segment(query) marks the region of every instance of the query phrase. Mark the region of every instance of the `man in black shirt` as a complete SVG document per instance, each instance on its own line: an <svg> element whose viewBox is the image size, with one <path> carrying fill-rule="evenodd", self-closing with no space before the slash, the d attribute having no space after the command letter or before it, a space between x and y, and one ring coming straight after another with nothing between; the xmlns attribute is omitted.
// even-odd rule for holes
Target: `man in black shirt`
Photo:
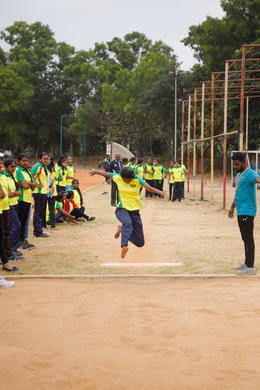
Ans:
<svg viewBox="0 0 260 390"><path fill-rule="evenodd" d="M120 154L116 154L115 156L115 160L112 160L110 164L109 171L112 173L119 173L122 167L123 167L123 163L121 161L121 156ZM117 203L118 203L119 199L118 189L116 183L113 181L112 180L111 187L111 205L116 207Z"/></svg>

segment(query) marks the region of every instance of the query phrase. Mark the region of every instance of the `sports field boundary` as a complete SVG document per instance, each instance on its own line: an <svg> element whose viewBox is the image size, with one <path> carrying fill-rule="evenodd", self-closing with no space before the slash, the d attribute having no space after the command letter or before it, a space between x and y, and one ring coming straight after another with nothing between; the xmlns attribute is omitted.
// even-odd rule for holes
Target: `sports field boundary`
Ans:
<svg viewBox="0 0 260 390"><path fill-rule="evenodd" d="M185 274L165 275L156 274L152 275L11 275L5 276L6 279L19 280L31 279L32 280L36 279L67 280L74 280L92 282L114 282L121 281L148 282L162 282L178 280L183 279L191 280L210 279L239 279L247 277L260 279L260 275L247 275L239 276L235 274Z"/></svg>

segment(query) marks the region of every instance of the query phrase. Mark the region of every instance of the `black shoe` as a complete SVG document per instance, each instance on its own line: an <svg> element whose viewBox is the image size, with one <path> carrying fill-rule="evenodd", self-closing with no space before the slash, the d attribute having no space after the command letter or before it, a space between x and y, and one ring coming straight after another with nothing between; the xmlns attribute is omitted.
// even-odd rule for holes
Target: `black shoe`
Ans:
<svg viewBox="0 0 260 390"><path fill-rule="evenodd" d="M35 248L35 245L28 243L28 241L24 241L22 248L22 250L27 250Z"/></svg>
<svg viewBox="0 0 260 390"><path fill-rule="evenodd" d="M96 217L90 217L86 220L88 221L92 221L95 220Z"/></svg>
<svg viewBox="0 0 260 390"><path fill-rule="evenodd" d="M22 256L22 253L19 251L17 250L13 252L17 255L15 256Z"/></svg>

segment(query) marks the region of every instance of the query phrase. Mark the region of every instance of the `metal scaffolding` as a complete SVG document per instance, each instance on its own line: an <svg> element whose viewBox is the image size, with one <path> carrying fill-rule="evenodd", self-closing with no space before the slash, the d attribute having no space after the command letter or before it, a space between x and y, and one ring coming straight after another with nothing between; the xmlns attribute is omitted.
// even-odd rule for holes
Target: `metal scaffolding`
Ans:
<svg viewBox="0 0 260 390"><path fill-rule="evenodd" d="M182 130L181 157L182 165L184 158L184 145L187 145L187 192L190 192L190 150L192 144L193 150L193 168L192 173L194 178L196 175L197 153L197 143L201 142L201 194L200 199L204 201L204 142L210 141L211 145L211 203L214 203L214 140L218 138L223 138L223 208L226 209L226 182L227 160L227 137L234 135L239 133L239 150L244 151L244 122L245 100L246 98L246 132L245 151L248 152L248 112L249 98L260 98L260 77L255 77L260 71L260 58L247 57L255 48L260 48L260 44L243 45L242 50L242 59L237 59L225 60L225 72L213 72L210 80L202 82L202 88L195 88L194 93L189 95L189 99L182 102ZM228 132L228 100L240 100L240 129ZM218 101L224 101L223 133L215 134L214 124L215 104ZM210 136L205 138L205 105L208 101L211 105L210 114ZM197 123L198 103L201 102L200 117L201 122L200 129L200 138L197 138ZM187 114L187 140L184 142L185 116L185 106L188 105ZM193 139L190 138L191 126L192 103L193 105ZM256 64L255 69L246 69L246 65L251 63Z"/></svg>

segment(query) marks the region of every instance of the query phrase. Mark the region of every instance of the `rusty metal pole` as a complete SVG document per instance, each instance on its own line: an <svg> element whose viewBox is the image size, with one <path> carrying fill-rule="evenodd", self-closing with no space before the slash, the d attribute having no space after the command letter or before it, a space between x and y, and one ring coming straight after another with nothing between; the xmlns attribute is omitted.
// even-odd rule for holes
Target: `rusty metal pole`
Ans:
<svg viewBox="0 0 260 390"><path fill-rule="evenodd" d="M201 196L200 200L204 200L204 140L203 142L204 134L204 122L205 104L205 83L202 83L202 97L201 116L201 158Z"/></svg>
<svg viewBox="0 0 260 390"><path fill-rule="evenodd" d="M196 174L196 132L197 114L197 91L195 88L194 95L194 122L193 137L194 141L193 142L193 175L195 178Z"/></svg>
<svg viewBox="0 0 260 390"><path fill-rule="evenodd" d="M246 48L244 45L242 48L242 52L241 71L241 89L240 108L240 144L239 148L242 153L243 150L243 142L244 122L244 94L245 74L245 62L246 52Z"/></svg>
<svg viewBox="0 0 260 390"><path fill-rule="evenodd" d="M213 139L214 133L214 104L215 84L215 77L214 73L212 73L211 86L211 204L215 203L214 202L214 137Z"/></svg>
<svg viewBox="0 0 260 390"><path fill-rule="evenodd" d="M189 192L190 176L190 140L190 136L191 118L191 95L189 95L188 108L188 132L187 149L187 172L188 170L187 177L187 192Z"/></svg>
<svg viewBox="0 0 260 390"><path fill-rule="evenodd" d="M196 179L195 181L196 173L196 132L197 114L197 89L195 89L194 94L194 112L193 131L193 170L193 193L195 193L196 187Z"/></svg>
<svg viewBox="0 0 260 390"><path fill-rule="evenodd" d="M223 149L223 209L227 208L226 207L226 175L227 155L226 157L227 151L227 138L225 134L227 133L227 121L228 101L228 78L229 64L226 60L225 67L225 75L224 96L224 129L223 134L224 132Z"/></svg>
<svg viewBox="0 0 260 390"><path fill-rule="evenodd" d="M248 151L248 123L249 107L249 97L247 97L246 100L246 154Z"/></svg>
<svg viewBox="0 0 260 390"><path fill-rule="evenodd" d="M184 126L185 110L185 103L183 100L182 105L182 136L181 151L181 163L183 166L183 158L184 148L183 144L184 138Z"/></svg>

